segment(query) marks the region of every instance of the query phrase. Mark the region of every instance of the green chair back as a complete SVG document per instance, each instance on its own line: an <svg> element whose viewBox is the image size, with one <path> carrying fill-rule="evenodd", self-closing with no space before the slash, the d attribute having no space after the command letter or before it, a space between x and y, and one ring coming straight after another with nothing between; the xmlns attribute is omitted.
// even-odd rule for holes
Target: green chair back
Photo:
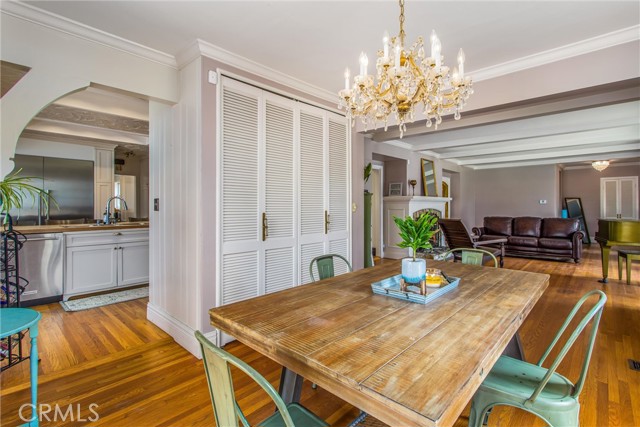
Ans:
<svg viewBox="0 0 640 427"><path fill-rule="evenodd" d="M607 298L601 290L593 290L584 295L575 305L549 346L536 365L504 356L501 356L474 396L468 426L480 427L486 414L496 405L505 405L514 406L540 416L551 426L578 426L579 411L580 405L578 399L584 385L603 309ZM578 338L591 324L588 341L582 361L581 372L575 385L555 371ZM585 302L593 296L597 296L597 300L575 327L549 367L545 369L542 365L558 343L572 321Z"/></svg>
<svg viewBox="0 0 640 427"><path fill-rule="evenodd" d="M196 331L195 335L201 346L203 360L213 407L216 425L227 427L238 427L240 421L244 427L250 427L249 423L236 401L233 386L229 365L233 365L250 377L266 392L276 405L276 413L256 425L260 427L293 427L297 426L312 427L328 427L326 423L298 403L285 404L279 394L267 380L253 368L241 360L210 342L200 331Z"/></svg>
<svg viewBox="0 0 640 427"><path fill-rule="evenodd" d="M496 257L490 252L482 249L472 248L456 248L448 251L441 255L444 260L451 254L454 254L454 258L456 252L461 252L461 260L463 264L479 265L483 265L485 256L488 256L493 259L495 268L499 267L498 266L498 261Z"/></svg>
<svg viewBox="0 0 640 427"><path fill-rule="evenodd" d="M316 268L318 273L319 279L317 280L323 280L327 278L335 277L334 258L338 258L342 260L346 265L349 272L353 271L351 265L348 260L344 257L338 254L327 254L316 257L312 260L309 267L309 271L313 282L317 281L316 280L314 274L314 264L316 264Z"/></svg>

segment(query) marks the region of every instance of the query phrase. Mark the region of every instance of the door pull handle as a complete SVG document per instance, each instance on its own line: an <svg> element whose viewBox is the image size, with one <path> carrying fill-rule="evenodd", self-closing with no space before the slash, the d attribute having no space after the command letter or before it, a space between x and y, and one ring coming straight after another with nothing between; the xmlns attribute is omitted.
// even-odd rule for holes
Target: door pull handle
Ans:
<svg viewBox="0 0 640 427"><path fill-rule="evenodd" d="M325 234L328 234L329 228L330 223L331 223L330 219L330 215L329 215L328 211L325 210Z"/></svg>
<svg viewBox="0 0 640 427"><path fill-rule="evenodd" d="M262 241L265 241L268 236L268 221L267 217L266 212L263 212L262 217Z"/></svg>

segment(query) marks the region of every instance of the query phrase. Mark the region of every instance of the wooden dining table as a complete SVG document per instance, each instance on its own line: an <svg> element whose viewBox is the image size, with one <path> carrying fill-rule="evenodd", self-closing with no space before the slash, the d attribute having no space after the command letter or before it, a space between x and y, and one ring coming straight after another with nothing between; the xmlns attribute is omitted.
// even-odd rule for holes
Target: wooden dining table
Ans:
<svg viewBox="0 0 640 427"><path fill-rule="evenodd" d="M547 287L550 276L542 274L429 260L428 266L442 269L448 276L461 278L458 287L425 305L371 293L371 284L400 273L401 265L399 260L313 283L211 309L210 316L212 325L299 375L307 379L391 426L448 426L454 423L496 361Z"/></svg>

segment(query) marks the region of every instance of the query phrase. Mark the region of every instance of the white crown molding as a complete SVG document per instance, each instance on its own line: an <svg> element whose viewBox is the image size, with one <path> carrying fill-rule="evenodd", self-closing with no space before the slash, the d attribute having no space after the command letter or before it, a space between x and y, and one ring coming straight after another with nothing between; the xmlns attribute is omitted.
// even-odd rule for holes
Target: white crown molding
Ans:
<svg viewBox="0 0 640 427"><path fill-rule="evenodd" d="M24 3L15 1L2 1L1 12L8 15L89 41L96 43L170 67L177 68L176 60L172 55L153 49L106 32Z"/></svg>
<svg viewBox="0 0 640 427"><path fill-rule="evenodd" d="M178 67L181 68L195 59L199 56L204 56L250 73L255 75L300 91L306 94L334 103L338 104L338 95L332 92L310 84L291 76L219 47L202 40L198 39L188 47L176 56Z"/></svg>
<svg viewBox="0 0 640 427"><path fill-rule="evenodd" d="M563 46L552 49L484 68L467 72L476 82L490 79L500 77L504 75L544 65L577 56L586 54L618 45L640 40L640 25L636 25Z"/></svg>

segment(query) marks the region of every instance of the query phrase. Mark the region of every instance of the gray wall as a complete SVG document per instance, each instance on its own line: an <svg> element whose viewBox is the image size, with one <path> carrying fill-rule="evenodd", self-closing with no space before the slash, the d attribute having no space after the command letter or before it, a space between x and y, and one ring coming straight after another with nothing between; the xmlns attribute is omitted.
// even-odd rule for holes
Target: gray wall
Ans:
<svg viewBox="0 0 640 427"><path fill-rule="evenodd" d="M597 221L600 216L600 178L611 177L640 176L640 165L631 165L629 166L611 166L603 171L599 172L592 168L576 169L570 169L562 171L561 178L561 195L564 202L564 197L577 197L581 198L584 213L590 235L593 237L597 230Z"/></svg>
<svg viewBox="0 0 640 427"><path fill-rule="evenodd" d="M561 209L559 199L559 177L557 165L543 165L537 166L478 170L474 171L472 182L475 195L475 224L466 224L468 228L477 225L482 225L485 216L522 216L559 217ZM538 200L546 200L548 204L540 204Z"/></svg>

